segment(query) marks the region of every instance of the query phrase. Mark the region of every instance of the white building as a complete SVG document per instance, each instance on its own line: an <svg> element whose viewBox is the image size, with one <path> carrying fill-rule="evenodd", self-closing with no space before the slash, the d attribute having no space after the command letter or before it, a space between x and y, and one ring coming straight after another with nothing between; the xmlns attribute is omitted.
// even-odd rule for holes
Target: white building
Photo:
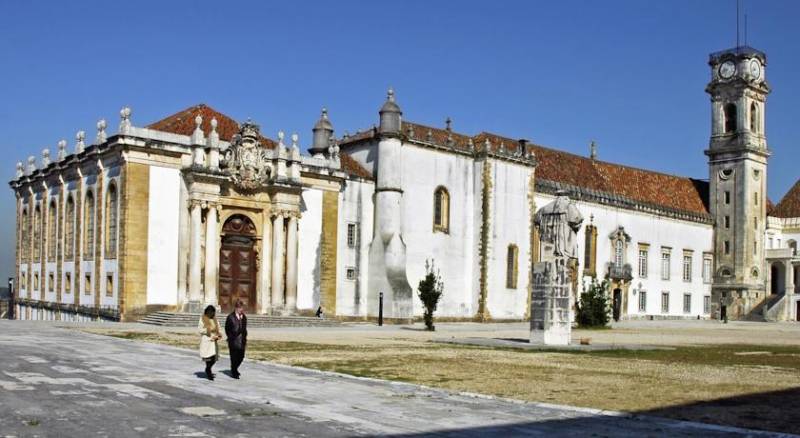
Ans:
<svg viewBox="0 0 800 438"><path fill-rule="evenodd" d="M18 314L25 318L100 318L132 320L154 310L195 311L210 303L226 310L240 299L254 312L269 314L309 314L322 307L327 315L354 318L376 317L382 293L386 317L404 319L422 315L415 290L429 259L434 261L446 288L436 316L465 320L517 320L528 318L531 288L530 267L538 258L538 243L532 215L561 191L567 191L585 218L573 271L575 284L608 278L615 318L747 318L794 319L798 316L795 291L796 242L800 233L800 189L796 185L767 218L764 107L769 88L764 78L765 55L744 46L711 55L712 133L709 150L709 181L680 177L599 161L594 151L586 158L486 132L468 136L454 130L449 119L441 129L406 121L392 91L379 112L379 126L335 141L333 126L325 110L315 126L309 155L301 155L297 137L264 138L257 124L237 122L203 104L192 107L142 128L132 125L130 109L123 109L118 133L107 136L105 120L98 123L96 139L88 146L82 131L71 154L62 140L55 160L45 150L40 164L31 156L10 184L17 196L17 254Z"/></svg>

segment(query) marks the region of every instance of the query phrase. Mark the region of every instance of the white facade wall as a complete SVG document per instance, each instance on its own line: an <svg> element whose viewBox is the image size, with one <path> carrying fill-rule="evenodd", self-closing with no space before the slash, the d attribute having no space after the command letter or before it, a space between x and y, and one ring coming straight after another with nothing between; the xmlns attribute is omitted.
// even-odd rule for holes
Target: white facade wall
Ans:
<svg viewBox="0 0 800 438"><path fill-rule="evenodd" d="M311 309L315 310L319 303L320 287L320 265L322 222L322 199L323 191L319 189L304 189L302 193L301 210L301 215L298 226L298 276L297 309Z"/></svg>
<svg viewBox="0 0 800 438"><path fill-rule="evenodd" d="M474 260L477 256L475 236L476 218L474 209L476 193L474 169L474 160L470 157L404 144L402 177L403 197L403 234L407 248L407 276L414 293L414 315L421 315L423 309L416 292L417 285L425 274L425 263L427 259L433 259L444 284L444 292L437 312L437 316L460 317L472 317L477 310L475 296L477 292L473 278ZM433 232L434 191L440 186L446 188L450 196L449 219L449 233Z"/></svg>
<svg viewBox="0 0 800 438"><path fill-rule="evenodd" d="M174 305L178 303L178 265L180 198L180 173L178 169L151 166L149 181L148 257L147 294L147 304Z"/></svg>
<svg viewBox="0 0 800 438"><path fill-rule="evenodd" d="M703 255L713 251L713 230L711 225L679 220L587 202L577 202L577 206L585 219L578 235L579 273L579 290L592 279L583 276L585 245L585 229L593 215L593 224L598 228L597 243L597 269L598 281L605 276L607 264L613 261L613 250L610 235L621 225L630 237L625 253L625 263L632 265L633 277L627 299L627 317L658 315L670 317L707 317L703 307L704 296L710 296L711 284L703 282ZM639 243L649 244L647 276L639 276ZM683 281L683 262L684 250L692 250L691 281ZM669 280L662 279L662 248L670 248L670 271ZM536 194L537 209L553 200L552 196ZM669 292L669 311L664 313L661 306L662 292ZM691 294L691 312L685 313L683 307L683 298L685 293ZM646 291L646 308L644 312L639 311L640 291Z"/></svg>
<svg viewBox="0 0 800 438"><path fill-rule="evenodd" d="M490 250L488 265L489 275L487 301L489 313L494 319L519 319L525 316L528 300L531 264L530 249L530 234L531 212L528 192L532 168L523 165L497 160L490 160L491 172L493 179L491 193ZM517 248L517 276L515 288L507 288L508 247L515 244Z"/></svg>
<svg viewBox="0 0 800 438"><path fill-rule="evenodd" d="M339 205L337 247L337 314L349 316L365 316L367 311L367 293L369 257L369 245L372 240L373 234L374 205L373 198L375 185L370 181L346 180L344 190L339 193ZM354 227L355 232L352 244L348 240L348 229L350 225ZM348 270L354 271L355 278L348 278Z"/></svg>

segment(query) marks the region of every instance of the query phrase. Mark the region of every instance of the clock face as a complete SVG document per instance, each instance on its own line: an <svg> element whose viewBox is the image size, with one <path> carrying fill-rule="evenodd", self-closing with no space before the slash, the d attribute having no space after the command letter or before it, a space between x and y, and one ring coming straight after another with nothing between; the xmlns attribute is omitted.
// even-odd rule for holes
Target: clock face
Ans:
<svg viewBox="0 0 800 438"><path fill-rule="evenodd" d="M728 60L721 64L719 68L719 74L722 78L727 79L733 76L736 70L735 63L734 65L733 61Z"/></svg>
<svg viewBox="0 0 800 438"><path fill-rule="evenodd" d="M751 76L756 80L760 78L761 74L761 67L760 62L754 59L755 60L751 60L749 67Z"/></svg>

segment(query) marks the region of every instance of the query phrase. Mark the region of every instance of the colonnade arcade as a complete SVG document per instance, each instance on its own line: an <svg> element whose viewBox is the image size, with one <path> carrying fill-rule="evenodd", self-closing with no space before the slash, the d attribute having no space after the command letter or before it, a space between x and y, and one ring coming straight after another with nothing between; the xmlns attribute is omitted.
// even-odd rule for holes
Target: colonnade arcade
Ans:
<svg viewBox="0 0 800 438"><path fill-rule="evenodd" d="M276 206L268 202L258 202L221 198L217 201L193 200L189 201L189 232L187 310L195 311L207 305L219 306L223 311L229 311L237 300L243 301L248 311L266 314L290 314L296 311L297 297L299 208L297 204ZM266 204L265 208L257 208L254 204Z"/></svg>

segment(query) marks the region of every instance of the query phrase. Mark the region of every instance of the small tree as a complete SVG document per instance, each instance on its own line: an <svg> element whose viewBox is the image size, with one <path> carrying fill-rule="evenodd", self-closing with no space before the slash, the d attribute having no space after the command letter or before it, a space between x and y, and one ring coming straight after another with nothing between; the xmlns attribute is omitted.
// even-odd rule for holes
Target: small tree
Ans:
<svg viewBox="0 0 800 438"><path fill-rule="evenodd" d="M581 294L580 299L576 305L576 317L579 327L585 328L600 327L605 327L609 323L610 315L610 306L607 292L608 290L608 280L604 280L600 282L593 278L588 288L584 284L584 292Z"/></svg>
<svg viewBox="0 0 800 438"><path fill-rule="evenodd" d="M419 282L418 289L418 295L425 309L424 314L424 320L427 330L434 331L435 329L433 322L433 314L437 308L437 306L443 292L443 284L439 272L434 270L434 264L433 260L426 260L425 266L426 268L426 276Z"/></svg>

